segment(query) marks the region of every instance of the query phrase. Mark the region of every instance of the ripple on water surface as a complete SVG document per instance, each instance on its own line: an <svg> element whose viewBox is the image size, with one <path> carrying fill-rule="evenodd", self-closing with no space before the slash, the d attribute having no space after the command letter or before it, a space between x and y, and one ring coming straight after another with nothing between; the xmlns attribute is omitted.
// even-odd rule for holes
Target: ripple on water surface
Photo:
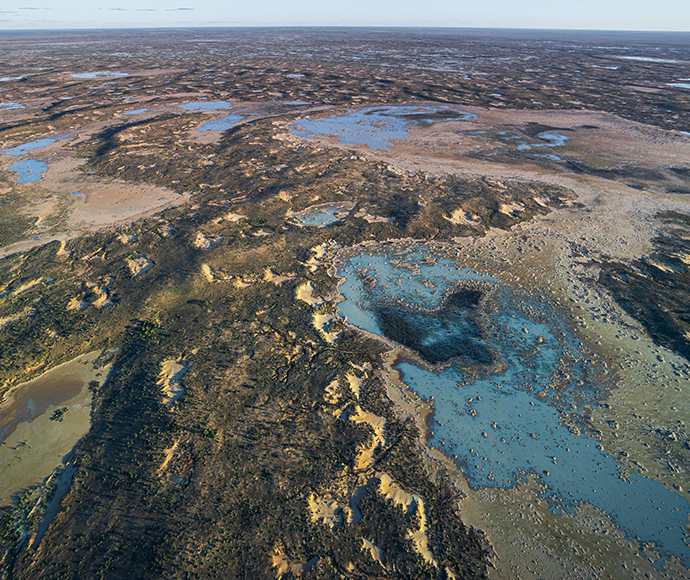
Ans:
<svg viewBox="0 0 690 580"><path fill-rule="evenodd" d="M583 501L606 511L630 537L655 543L662 552L677 555L688 565L690 553L686 540L689 506L687 501L655 481L633 473L623 479L616 459L604 451L595 439L575 434L563 425L562 410L581 412L583 404L596 404L597 392L579 342L570 332L559 313L549 305L521 295L492 278L468 269L458 269L447 259L432 263L422 251L403 255L367 254L356 256L339 267L339 274L344 280L339 289L345 300L339 304L339 311L353 325L416 349L430 363L454 360L443 368L428 368L405 360L394 365L412 390L435 405L429 444L454 457L473 488L492 487L510 488L533 472L547 486L545 494L555 511L568 510ZM448 340L466 342L459 355L451 349L437 361L424 354L443 352ZM555 391L554 378L567 358L570 378ZM401 340L396 330L411 338Z"/></svg>
<svg viewBox="0 0 690 580"><path fill-rule="evenodd" d="M418 123L432 123L438 121L465 121L477 119L476 115L445 106L436 107L394 106L364 108L359 111L350 111L343 115L301 120L291 126L292 133L305 138L330 135L337 137L341 144L363 144L374 150L390 150L390 139L410 139L409 128Z"/></svg>

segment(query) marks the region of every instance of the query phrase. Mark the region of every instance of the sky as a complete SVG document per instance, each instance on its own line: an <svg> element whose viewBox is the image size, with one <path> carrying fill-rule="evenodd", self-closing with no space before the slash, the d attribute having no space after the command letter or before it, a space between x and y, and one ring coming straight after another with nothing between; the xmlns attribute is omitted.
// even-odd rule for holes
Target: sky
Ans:
<svg viewBox="0 0 690 580"><path fill-rule="evenodd" d="M690 31L690 0L483 0L270 0L110 0L0 0L0 30L31 29L122 28L230 26L396 26L580 29Z"/></svg>

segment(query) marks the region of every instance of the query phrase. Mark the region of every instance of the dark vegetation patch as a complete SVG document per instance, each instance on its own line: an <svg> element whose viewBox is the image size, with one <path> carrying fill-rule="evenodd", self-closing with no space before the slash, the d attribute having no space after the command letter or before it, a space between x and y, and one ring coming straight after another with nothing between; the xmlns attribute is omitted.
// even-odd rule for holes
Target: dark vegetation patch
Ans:
<svg viewBox="0 0 690 580"><path fill-rule="evenodd" d="M656 216L663 226L663 234L655 239L652 253L629 264L610 263L603 266L599 281L608 288L621 306L645 327L655 342L680 354L690 360L690 293L690 273L683 259L690 255L690 216L675 212L667 212Z"/></svg>
<svg viewBox="0 0 690 580"><path fill-rule="evenodd" d="M541 133L553 131L560 132L570 132L573 130L569 128L563 128L555 127L534 122L531 122L524 126L519 129L531 138L537 138Z"/></svg>
<svg viewBox="0 0 690 580"><path fill-rule="evenodd" d="M404 306L381 305L375 308L375 313L379 326L386 337L415 351L426 361L432 364L442 363L454 359L459 359L466 364L474 364L489 365L492 360L491 352L482 342L482 334L477 310L482 296L480 291L466 289L457 291L450 295L441 307L434 311L414 310Z"/></svg>

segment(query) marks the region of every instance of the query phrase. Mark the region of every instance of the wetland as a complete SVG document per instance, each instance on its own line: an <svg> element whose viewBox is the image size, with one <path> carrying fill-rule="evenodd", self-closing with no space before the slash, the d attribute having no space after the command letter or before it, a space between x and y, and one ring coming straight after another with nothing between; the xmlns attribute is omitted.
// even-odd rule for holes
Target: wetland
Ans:
<svg viewBox="0 0 690 580"><path fill-rule="evenodd" d="M690 101L683 82L690 78L690 37L681 34L431 30L208 29L202 30L11 33L0 35L0 578L227 578L624 579L689 577L690 451L689 434Z"/></svg>

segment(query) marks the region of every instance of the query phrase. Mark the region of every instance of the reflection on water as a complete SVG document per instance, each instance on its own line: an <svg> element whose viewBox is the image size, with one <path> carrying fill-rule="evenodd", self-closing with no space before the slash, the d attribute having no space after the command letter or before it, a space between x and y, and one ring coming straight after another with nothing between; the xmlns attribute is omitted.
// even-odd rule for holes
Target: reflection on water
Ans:
<svg viewBox="0 0 690 580"><path fill-rule="evenodd" d="M432 123L436 121L465 121L477 119L476 115L448 107L383 106L366 108L359 111L351 111L343 115L301 120L291 126L292 133L305 138L328 135L336 136L341 144L364 144L373 150L389 150L391 139L410 139L409 129L416 123Z"/></svg>
<svg viewBox="0 0 690 580"><path fill-rule="evenodd" d="M362 254L341 265L337 273L345 279L339 289L346 301L339 303L339 311L352 324L415 349L430 362L443 362L426 357L424 348L439 352L447 340L458 340L461 353L446 369L427 368L409 361L399 361L395 366L408 386L422 398L433 402L434 413L428 442L454 459L472 487L512 487L532 473L544 484L544 495L551 502L553 511L569 510L579 502L586 502L604 510L631 537L654 543L664 552L677 555L688 563L690 554L686 539L689 503L654 480L634 474L622 478L618 463L596 440L575 433L564 426L563 412L580 413L584 404L596 404L597 389L590 379L581 344L571 333L554 307L520 295L496 280L467 269L456 269L447 259L434 262L422 251L404 255ZM460 285L460 293L476 292L477 282L488 294L487 299L474 295L458 304L452 303ZM479 353L490 351L492 357L468 356L467 345ZM395 319L392 324L381 317L382 310ZM567 379L562 379L563 364L567 364ZM395 331L407 334L404 341ZM555 376L562 376L556 389Z"/></svg>

